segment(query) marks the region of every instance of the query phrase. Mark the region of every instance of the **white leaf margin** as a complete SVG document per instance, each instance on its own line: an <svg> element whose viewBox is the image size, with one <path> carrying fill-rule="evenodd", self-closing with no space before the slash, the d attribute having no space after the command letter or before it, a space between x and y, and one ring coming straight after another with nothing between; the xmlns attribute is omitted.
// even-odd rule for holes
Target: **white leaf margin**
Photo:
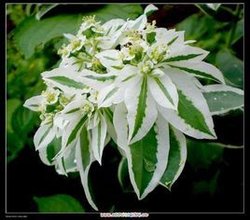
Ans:
<svg viewBox="0 0 250 220"><path fill-rule="evenodd" d="M244 96L244 91L240 89L226 85L222 84L216 84L214 85L210 85L204 86L202 87L203 93L216 92L229 92L227 91L233 92L240 95ZM244 104L241 105L236 107L234 107L218 111L212 112L210 113L213 115L217 115L224 114L232 110L235 110L240 108L244 106Z"/></svg>
<svg viewBox="0 0 250 220"><path fill-rule="evenodd" d="M179 168L170 184L169 185L168 187L160 181L161 182L159 183L165 187L167 187L170 191L172 186L173 185L181 174L185 166L185 165L187 158L187 145L185 135L183 133L176 129L172 126L170 128L173 132L179 144L180 148L180 156L181 160L179 166Z"/></svg>

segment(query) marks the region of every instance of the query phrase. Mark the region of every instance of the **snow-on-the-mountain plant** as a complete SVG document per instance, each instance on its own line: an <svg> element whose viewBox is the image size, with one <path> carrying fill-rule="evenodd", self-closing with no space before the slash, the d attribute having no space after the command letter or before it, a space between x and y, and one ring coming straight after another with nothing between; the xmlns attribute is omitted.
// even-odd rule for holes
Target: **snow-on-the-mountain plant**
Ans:
<svg viewBox="0 0 250 220"><path fill-rule="evenodd" d="M92 163L97 160L101 166L104 148L112 138L122 155L127 159L129 175L133 188L139 199L145 198L160 183L169 189L177 179L183 170L187 155L185 135L198 139L216 139L212 115L204 95L213 92L224 91L243 96L242 91L226 85L222 74L216 67L204 61L209 52L191 45L195 41L184 41L184 31L157 27L155 21L148 23L147 14L158 9L154 5L148 5L141 16L134 20L113 19L103 24L96 20L94 16L85 17L77 34L64 34L69 42L58 51L62 58L58 67L42 73L43 79L48 88L38 96L32 97L25 102L24 106L34 111L40 112L41 124L34 137L34 145L44 163L55 166L57 173L66 175L70 172L79 172L86 196L91 206L97 211L96 206L89 189L88 174ZM199 78L208 79L215 84L205 87L199 82Z"/></svg>

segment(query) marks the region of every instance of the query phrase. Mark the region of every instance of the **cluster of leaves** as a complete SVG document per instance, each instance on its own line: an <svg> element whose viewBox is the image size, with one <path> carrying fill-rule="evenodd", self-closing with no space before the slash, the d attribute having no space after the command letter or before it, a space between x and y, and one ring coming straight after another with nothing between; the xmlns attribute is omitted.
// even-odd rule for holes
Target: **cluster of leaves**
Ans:
<svg viewBox="0 0 250 220"><path fill-rule="evenodd" d="M9 30L8 36L7 55L8 60L7 65L7 153L8 151L7 159L9 163L18 157L24 147L33 147L33 134L39 124L39 118L37 114L23 107L23 103L28 97L39 94L46 87L41 79L41 73L46 70L57 64L59 60L57 53L58 48L63 44L65 40L63 36L64 33L70 33L75 34L80 25L82 17L94 14L102 21L106 21L115 17L119 17L124 19L129 18L133 19L139 16L142 12L142 7L139 5L123 5L123 8L118 5L101 5L93 12L86 11L84 6L81 13L76 14L73 9L70 13L62 14L56 13L49 17L41 18L58 4L47 5L43 4L30 5L23 4L7 4L8 22L13 24L9 27L15 26L14 30ZM63 212L84 211L80 204L76 202L74 198L66 195L55 195L51 197L34 197L34 201L37 203L39 212ZM49 206L46 205L48 201L52 201ZM53 26L53 31L50 30Z"/></svg>
<svg viewBox="0 0 250 220"><path fill-rule="evenodd" d="M8 122L7 126L8 134L8 160L14 159L25 145L32 145L32 133L37 125L37 115L23 108L22 103L29 97L37 94L43 90L44 86L41 80L40 73L49 68L57 64L58 58L55 51L64 43L62 36L63 33L70 33L74 34L79 27L82 15L88 15L92 13L65 15L58 15L42 19L43 13L40 13L40 21L33 16L29 16L18 25L14 31L14 35L8 41L8 99L7 103L8 115ZM241 60L235 56L234 52L230 47L242 39L242 26L243 20L240 16L235 23L236 27L232 27L232 21L218 21L213 17L199 13L193 15L177 25L177 29L185 30L186 39L197 39L197 46L212 51L209 59L219 67L222 71L227 84L241 88L243 87L243 65ZM188 161L195 167L208 167L213 161L217 161L222 157L224 145L220 144L197 141L195 142L190 140L188 143ZM142 13L142 8L137 5L130 5L122 7L115 5L109 5L99 9L93 13L103 22L113 18L135 18ZM219 92L215 95L208 92L206 98L209 103L209 107L212 112L221 111L221 102L226 110L242 107L243 97L230 93L226 96ZM62 204L62 209L55 207L54 211L68 210L64 201L71 201L71 200L62 195L57 196L59 197L44 199L35 198L40 211L50 211L51 206L46 206L47 201L57 201L52 204ZM126 161L122 160L119 170L119 179L122 185L125 177L128 175ZM70 205L69 211L84 211L77 203L73 201ZM236 29L232 37L228 37L226 33L230 33L231 29ZM204 183L199 183L195 190L202 190ZM228 38L233 38L229 44ZM215 180L219 175L215 174ZM48 31L53 27L53 31Z"/></svg>

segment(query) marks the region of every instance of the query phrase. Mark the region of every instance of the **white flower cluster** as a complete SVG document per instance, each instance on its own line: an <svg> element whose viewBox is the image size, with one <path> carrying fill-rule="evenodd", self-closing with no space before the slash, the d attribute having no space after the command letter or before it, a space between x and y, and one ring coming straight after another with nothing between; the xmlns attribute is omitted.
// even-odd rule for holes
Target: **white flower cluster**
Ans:
<svg viewBox="0 0 250 220"><path fill-rule="evenodd" d="M97 210L96 206L90 193L88 183L88 174L91 164L97 160L101 165L103 151L111 137L117 144L122 155L127 158L130 180L139 199L143 198L159 184L164 176L169 179L164 182L170 186L179 176L184 166L186 158L186 143L184 134L200 139L212 139L216 138L213 126L213 121L207 104L202 94L202 86L196 78L204 78L214 82L224 84L224 80L220 71L214 66L203 61L209 52L189 45L194 41L184 41L184 31L169 30L156 27L156 22L148 23L146 14L157 9L154 5L150 5L145 8L144 14L134 20L113 19L103 24L96 20L94 16L84 18L77 35L65 34L70 43L59 50L62 60L58 68L41 73L48 88L41 95L33 97L26 101L24 105L31 110L41 112L41 125L34 137L34 144L44 162L49 165L55 165L57 172L61 174L78 171L88 200L92 207ZM176 174L170 178L167 171L170 152L175 146L180 159L177 167L171 172ZM146 169L138 171L140 161L146 164ZM173 147L171 143L177 143Z"/></svg>

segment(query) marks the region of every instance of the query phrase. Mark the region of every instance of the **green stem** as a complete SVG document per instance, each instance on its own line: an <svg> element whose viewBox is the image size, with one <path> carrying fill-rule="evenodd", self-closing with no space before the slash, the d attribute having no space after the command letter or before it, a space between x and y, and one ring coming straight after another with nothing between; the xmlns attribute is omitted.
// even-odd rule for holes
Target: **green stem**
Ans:
<svg viewBox="0 0 250 220"><path fill-rule="evenodd" d="M229 33L227 44L227 47L230 47L232 43L235 33L237 25L238 19L239 19L240 11L241 11L240 9L240 5L238 4L235 11L234 16L235 14L232 26L232 28Z"/></svg>

